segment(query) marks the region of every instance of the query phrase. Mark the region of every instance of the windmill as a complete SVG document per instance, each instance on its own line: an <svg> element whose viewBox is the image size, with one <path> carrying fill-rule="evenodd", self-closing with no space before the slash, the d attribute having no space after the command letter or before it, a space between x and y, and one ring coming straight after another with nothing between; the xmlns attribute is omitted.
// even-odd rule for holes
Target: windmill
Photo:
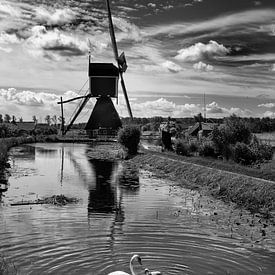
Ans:
<svg viewBox="0 0 275 275"><path fill-rule="evenodd" d="M131 109L124 80L123 75L127 68L127 64L124 52L119 55L116 41L109 0L106 0L106 4L108 15L109 25L109 29L113 51L117 66L111 63L95 63L91 62L90 53L89 56L89 64L88 68L89 84L89 89L87 90L85 95L76 97L65 101L62 100L57 104L61 104L62 124L61 130L62 134L66 134L70 129L77 118L91 97L96 98L96 103L89 119L85 127L86 130L90 138L95 138L101 135L114 136L119 128L121 127L121 121L113 103L112 98L118 98L118 84L119 78L126 103L128 113L131 119L133 118ZM62 104L81 99L81 100L71 117L66 127L64 126L63 109L63 105Z"/></svg>

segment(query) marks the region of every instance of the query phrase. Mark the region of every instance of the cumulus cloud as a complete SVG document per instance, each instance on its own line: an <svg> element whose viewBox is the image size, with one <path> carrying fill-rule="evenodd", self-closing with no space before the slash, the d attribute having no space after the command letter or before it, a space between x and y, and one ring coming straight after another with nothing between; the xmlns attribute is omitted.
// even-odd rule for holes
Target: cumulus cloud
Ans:
<svg viewBox="0 0 275 275"><path fill-rule="evenodd" d="M57 10L49 9L49 10L42 7L39 7L35 9L35 16L37 21L42 24L53 25L60 25L72 22L75 18L76 17L76 13L70 9L67 8L63 9L55 9Z"/></svg>
<svg viewBox="0 0 275 275"><path fill-rule="evenodd" d="M0 44L15 44L20 43L20 39L14 34L9 34L3 31L0 34Z"/></svg>
<svg viewBox="0 0 275 275"><path fill-rule="evenodd" d="M21 40L14 34L7 34L6 32L2 31L0 34L0 50L5 52L8 53L9 53L13 51L11 47L7 46L9 45L12 44L17 44L21 42Z"/></svg>
<svg viewBox="0 0 275 275"><path fill-rule="evenodd" d="M18 91L14 88L9 88L7 89L0 89L0 98L2 102L7 102L18 105L32 106L36 106L55 105L60 100L60 96L57 95L53 93L38 92L28 91ZM63 98L64 100L78 96L78 94L72 91L68 91L64 93Z"/></svg>
<svg viewBox="0 0 275 275"><path fill-rule="evenodd" d="M206 105L206 109L207 113L217 117L228 116L234 114L241 117L250 116L252 115L252 111L248 109L243 109L236 107L227 108L219 106L220 105L216 102L214 101L211 103Z"/></svg>
<svg viewBox="0 0 275 275"><path fill-rule="evenodd" d="M271 69L271 71L275 72L275 64L272 64Z"/></svg>
<svg viewBox="0 0 275 275"><path fill-rule="evenodd" d="M208 44L205 44L200 42L187 48L182 49L178 51L178 55L175 56L176 59L183 61L192 61L207 60L227 55L230 51L230 50L223 46L223 45L211 40Z"/></svg>
<svg viewBox="0 0 275 275"><path fill-rule="evenodd" d="M52 30L48 32L44 26L36 26L31 29L32 34L26 41L27 50L34 56L38 57L39 56L44 56L53 59L59 59L59 56L77 56L86 54L88 51L88 46L86 42L76 37L69 35L63 33L57 29Z"/></svg>
<svg viewBox="0 0 275 275"><path fill-rule="evenodd" d="M206 64L205 63L200 61L200 62L194 64L193 67L195 70L202 71L212 71L214 67L212 65Z"/></svg>
<svg viewBox="0 0 275 275"><path fill-rule="evenodd" d="M258 107L272 108L275 108L275 103L267 103L263 104L259 104Z"/></svg>
<svg viewBox="0 0 275 275"><path fill-rule="evenodd" d="M270 111L266 111L263 115L263 117L266 117L275 118L275 112Z"/></svg>
<svg viewBox="0 0 275 275"><path fill-rule="evenodd" d="M132 110L136 117L145 117L162 116L166 117L168 116L177 117L192 116L198 113L201 109L199 104L186 104L178 105L172 101L170 101L164 98L158 98L160 99L140 103L134 102L131 103ZM118 110L121 115L127 115L126 107L124 103L119 103Z"/></svg>
<svg viewBox="0 0 275 275"><path fill-rule="evenodd" d="M166 61L161 64L163 68L164 68L173 73L175 73L179 72L183 70L183 68L177 64L171 61Z"/></svg>

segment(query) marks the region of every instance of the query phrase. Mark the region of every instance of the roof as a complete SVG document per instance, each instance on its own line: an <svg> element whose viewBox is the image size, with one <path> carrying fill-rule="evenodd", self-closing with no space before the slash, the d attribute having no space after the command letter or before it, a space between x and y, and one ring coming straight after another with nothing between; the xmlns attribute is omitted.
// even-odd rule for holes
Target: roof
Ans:
<svg viewBox="0 0 275 275"><path fill-rule="evenodd" d="M99 98L98 98L94 108L90 117L85 127L85 130L92 130L101 128L112 129L117 129L121 127L122 126L121 121L112 101L110 97L101 97Z"/></svg>
<svg viewBox="0 0 275 275"><path fill-rule="evenodd" d="M203 131L209 131L209 132L214 130L215 126L219 126L218 125L217 123L206 123L202 122L201 125L201 130L200 128L200 124L198 121L196 124L190 127L188 131L187 131L189 135L197 135L198 131L202 130Z"/></svg>
<svg viewBox="0 0 275 275"><path fill-rule="evenodd" d="M35 122L16 122L16 126L17 126L19 130L31 131L34 130L36 125Z"/></svg>

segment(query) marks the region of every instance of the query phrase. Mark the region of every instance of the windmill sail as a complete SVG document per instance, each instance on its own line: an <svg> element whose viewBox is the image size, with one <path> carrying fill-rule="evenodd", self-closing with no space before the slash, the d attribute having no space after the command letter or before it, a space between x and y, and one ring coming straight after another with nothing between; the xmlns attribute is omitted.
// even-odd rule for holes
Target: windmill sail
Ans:
<svg viewBox="0 0 275 275"><path fill-rule="evenodd" d="M124 63L123 61L124 66L123 67L120 61L121 59L121 55L119 58L117 45L114 31L114 27L113 25L111 12L109 0L106 0L107 9L108 13L109 24L109 28L112 44L114 55L115 58L118 64L121 83L122 88L126 103L129 115L131 118L132 119L133 117L129 101L126 89L125 83L123 77L123 73L126 69L125 70L125 64L127 68L125 56L123 53L123 58L125 61Z"/></svg>

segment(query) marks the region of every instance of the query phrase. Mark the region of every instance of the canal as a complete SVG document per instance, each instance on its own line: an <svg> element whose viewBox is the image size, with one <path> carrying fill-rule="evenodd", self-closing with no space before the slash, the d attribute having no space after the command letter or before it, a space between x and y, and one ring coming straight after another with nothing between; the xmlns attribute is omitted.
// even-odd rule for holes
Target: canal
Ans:
<svg viewBox="0 0 275 275"><path fill-rule="evenodd" d="M172 182L160 179L146 171L134 166L129 162L111 161L91 157L92 145L82 144L39 144L39 143L12 148L10 156L11 170L7 187L2 189L0 211L0 254L14 264L19 274L82 274L103 275L116 270L122 270L130 273L128 265L131 255L138 253L143 261L143 266L135 265L136 274L144 274L144 268L148 267L152 270L159 270L166 274L275 274L275 256L274 225L267 220L211 198L181 187ZM48 205L26 205L12 206L13 203L28 201L59 194L80 199L79 203L62 206Z"/></svg>

